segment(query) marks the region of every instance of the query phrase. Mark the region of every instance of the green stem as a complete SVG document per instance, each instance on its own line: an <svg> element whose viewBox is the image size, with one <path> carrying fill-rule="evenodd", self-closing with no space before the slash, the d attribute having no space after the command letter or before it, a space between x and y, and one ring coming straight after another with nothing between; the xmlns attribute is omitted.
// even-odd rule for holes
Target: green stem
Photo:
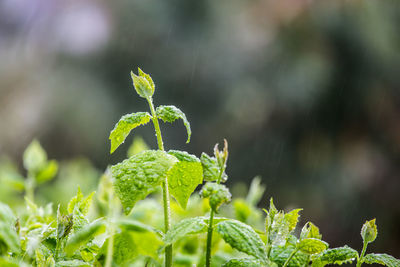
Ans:
<svg viewBox="0 0 400 267"><path fill-rule="evenodd" d="M27 179L25 183L26 192L26 196L30 201L34 202L34 195L35 181L33 176L29 174L28 175Z"/></svg>
<svg viewBox="0 0 400 267"><path fill-rule="evenodd" d="M108 212L109 218L108 225L110 230L110 236L108 241L106 258L105 267L110 267L112 266L114 242L115 228L114 220L116 220L119 215L119 209L118 204L114 201L114 197L113 192L111 189L108 195L109 200L108 207Z"/></svg>
<svg viewBox="0 0 400 267"><path fill-rule="evenodd" d="M368 243L369 242L364 241L363 246L362 252L359 259L358 259L356 267L360 267L362 264L364 256L365 255Z"/></svg>
<svg viewBox="0 0 400 267"><path fill-rule="evenodd" d="M165 233L167 233L171 226L171 216L170 205L169 194L168 181L166 177L162 183L163 195L164 217L164 221ZM157 140L159 150L164 151L164 147L160 128L157 116L154 107L153 102L150 96L147 100L151 111L153 124L155 129ZM165 267L172 267L172 244L165 248Z"/></svg>
<svg viewBox="0 0 400 267"><path fill-rule="evenodd" d="M282 267L287 267L290 261L295 254L298 250L296 247L296 250L295 248L287 259Z"/></svg>
<svg viewBox="0 0 400 267"><path fill-rule="evenodd" d="M206 267L210 267L211 265L211 249L212 241L213 227L214 211L211 207L209 222L207 235L206 252ZM222 175L224 171L224 169L221 169L220 172L219 176L217 180L217 183L220 184Z"/></svg>

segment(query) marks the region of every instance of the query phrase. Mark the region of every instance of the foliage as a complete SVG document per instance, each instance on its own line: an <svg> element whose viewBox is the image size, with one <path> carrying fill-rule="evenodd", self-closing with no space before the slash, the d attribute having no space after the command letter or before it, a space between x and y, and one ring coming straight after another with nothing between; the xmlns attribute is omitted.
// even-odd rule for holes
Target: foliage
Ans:
<svg viewBox="0 0 400 267"><path fill-rule="evenodd" d="M134 86L139 95L148 100L151 112L134 113L121 118L110 135L112 152L122 143L132 129L151 120L155 128L159 150L149 150L143 140L131 150L129 158L108 168L99 180L97 193L84 194L79 187L67 205L58 205L55 213L52 203L42 206L35 202L33 188L56 176L58 163L47 159L47 154L37 141L33 141L24 154L24 167L28 170L26 179L7 164L1 172L0 183L13 181L15 192L26 191L23 204L11 209L8 204L0 202L0 266L154 266L215 266L235 267L246 266L270 266L274 267L305 266L321 267L334 264L355 263L358 267L362 264L379 264L391 267L400 267L400 260L386 254L366 253L367 245L375 240L378 232L375 220L366 221L361 230L363 245L361 253L347 246L332 248L324 241L318 227L307 221L300 231L298 225L301 208L287 212L277 209L272 198L263 218L257 206L265 190L259 178L255 178L245 199L233 199L233 205L229 205L233 197L224 183L229 178L226 173L228 154L228 144L225 139L223 151L216 144L213 157L203 153L200 158L186 152L174 150L164 151L158 119L171 122L181 117L187 127L189 141L190 127L185 115L179 109L164 105L155 110L152 102L155 86L150 76L139 69L139 75L132 74ZM207 181L199 193L192 194L203 181ZM215 217L218 212L223 217ZM170 201L170 194L175 200ZM158 204L161 197L163 204Z"/></svg>

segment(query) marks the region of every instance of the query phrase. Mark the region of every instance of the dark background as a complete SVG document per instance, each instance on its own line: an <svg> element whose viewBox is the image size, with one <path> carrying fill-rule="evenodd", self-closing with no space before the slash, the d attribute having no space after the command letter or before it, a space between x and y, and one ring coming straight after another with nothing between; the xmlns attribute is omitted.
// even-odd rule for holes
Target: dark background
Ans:
<svg viewBox="0 0 400 267"><path fill-rule="evenodd" d="M0 154L7 155L21 164L22 152L35 136L48 152L50 158L66 161L74 157L88 158L99 171L125 158L128 145L123 146L110 156L108 134L122 114L147 110L147 103L136 95L130 77L130 69L137 73L137 66L151 74L156 84L155 104L173 104L182 109L191 123L193 133L191 144L185 144L186 134L182 122L162 126L166 149L181 149L199 155L204 151L210 154L214 144L226 138L229 142L228 184L247 183L256 175L261 175L267 190L261 206L266 207L269 197L273 197L279 209L303 207L302 224L309 220L320 226L324 238L333 247L348 244L358 250L361 246L360 228L366 219L376 218L379 232L377 241L369 246L369 251L388 253L400 258L400 44L400 5L398 1L379 1L223 0L219 1L155 0L74 1L70 0L1 0L0 8ZM135 130L153 149L157 146L152 127L148 126Z"/></svg>

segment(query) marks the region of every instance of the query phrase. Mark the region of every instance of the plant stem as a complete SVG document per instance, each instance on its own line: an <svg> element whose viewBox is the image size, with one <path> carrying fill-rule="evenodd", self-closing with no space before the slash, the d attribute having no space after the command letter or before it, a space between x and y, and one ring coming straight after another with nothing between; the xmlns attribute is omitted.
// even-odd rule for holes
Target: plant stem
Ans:
<svg viewBox="0 0 400 267"><path fill-rule="evenodd" d="M368 242L364 241L363 246L362 252L359 259L358 259L356 267L360 267L362 264L365 253L367 248Z"/></svg>
<svg viewBox="0 0 400 267"><path fill-rule="evenodd" d="M211 249L212 241L213 227L214 211L211 207L209 222L207 235L206 252L206 267L210 267L211 265ZM222 175L224 171L224 169L221 169L220 172L219 176L217 180L217 183L220 184Z"/></svg>
<svg viewBox="0 0 400 267"><path fill-rule="evenodd" d="M34 193L35 181L34 177L30 174L29 173L26 182L25 180L26 196L30 201L34 202Z"/></svg>
<svg viewBox="0 0 400 267"><path fill-rule="evenodd" d="M110 229L110 235L107 246L107 252L106 256L105 267L110 267L112 266L114 242L115 228L114 220L116 220L119 215L119 208L114 200L114 195L112 190L111 189L108 195L109 200L108 207L108 212L109 218L108 225Z"/></svg>
<svg viewBox="0 0 400 267"><path fill-rule="evenodd" d="M164 219L165 234L167 233L171 226L171 216L170 205L169 194L168 181L166 177L162 183L163 195ZM153 102L151 96L147 99L151 111L153 124L155 129L157 140L159 150L164 151L164 147L161 132L159 125L158 119L154 107ZM165 248L165 267L172 267L172 244Z"/></svg>
<svg viewBox="0 0 400 267"><path fill-rule="evenodd" d="M289 263L292 258L298 250L297 247L296 250L295 248L287 259L282 267L284 267L288 266Z"/></svg>

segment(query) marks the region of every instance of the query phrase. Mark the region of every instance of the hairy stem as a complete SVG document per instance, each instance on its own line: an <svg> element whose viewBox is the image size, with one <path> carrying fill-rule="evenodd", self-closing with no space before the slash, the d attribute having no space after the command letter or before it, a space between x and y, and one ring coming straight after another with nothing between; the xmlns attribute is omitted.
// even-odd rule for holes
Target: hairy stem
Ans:
<svg viewBox="0 0 400 267"><path fill-rule="evenodd" d="M170 229L171 225L171 213L170 208L169 191L167 177L162 183L163 195L164 218L165 233ZM160 128L158 120L151 97L147 99L148 101L152 116L152 120L154 125L155 130L157 139L158 147L160 150L164 151L164 147ZM172 244L165 248L165 267L172 267Z"/></svg>
<svg viewBox="0 0 400 267"><path fill-rule="evenodd" d="M206 267L210 267L211 265L211 250L212 240L213 228L214 210L212 209L211 208L209 221L208 228L207 236L206 251ZM220 184L222 175L224 171L224 169L221 169L219 175L218 180L217 178L217 183Z"/></svg>
<svg viewBox="0 0 400 267"><path fill-rule="evenodd" d="M364 256L365 255L368 243L367 241L364 241L363 246L363 248L359 259L358 259L356 267L360 267L362 264Z"/></svg>
<svg viewBox="0 0 400 267"><path fill-rule="evenodd" d="M298 250L296 247L296 250L295 248L287 259L282 267L287 267L290 261L295 254Z"/></svg>

